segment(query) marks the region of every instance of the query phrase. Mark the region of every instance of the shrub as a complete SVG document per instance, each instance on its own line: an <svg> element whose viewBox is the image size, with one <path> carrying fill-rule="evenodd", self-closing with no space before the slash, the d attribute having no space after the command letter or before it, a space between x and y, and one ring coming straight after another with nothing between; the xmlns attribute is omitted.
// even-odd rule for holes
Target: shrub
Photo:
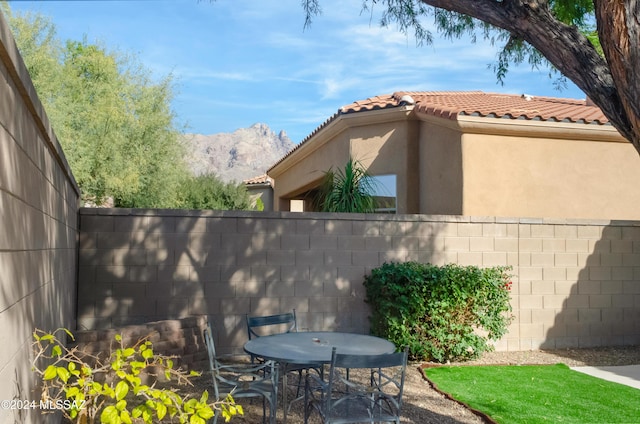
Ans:
<svg viewBox="0 0 640 424"><path fill-rule="evenodd" d="M325 172L322 185L318 194L318 198L314 200L320 211L327 212L362 213L371 213L375 212L375 204L373 195L375 187L375 182L360 162L350 158L346 164L344 170L340 169L336 170L331 169Z"/></svg>
<svg viewBox="0 0 640 424"><path fill-rule="evenodd" d="M191 384L190 377L198 375L174 367L173 357L154 353L152 343L144 338L131 347L125 347L120 335L115 335L116 347L110 349L107 360L82 352L76 347L67 347L58 336L64 337L64 333L73 339L73 335L67 329L59 329L51 333L36 329L34 333L33 350L34 354L33 369L42 379L42 397L40 404L45 412L61 409L65 417L73 422L82 423L130 424L141 420L145 423L170 422L204 424L213 417L215 409L220 409L226 422L234 415L242 414L242 407L235 404L231 396L221 401L209 402L206 390L199 399L181 396L175 387L160 388L159 380L175 381L178 385ZM152 384L145 384L144 377L152 380Z"/></svg>
<svg viewBox="0 0 640 424"><path fill-rule="evenodd" d="M451 264L443 266L407 262L403 263L386 263L372 271L370 275L365 277L366 301L372 306L371 326L373 334L389 339L398 346L408 346L412 359L442 362L478 358L483 352L493 349L489 341L500 339L506 332L511 319L510 293L511 283L507 267L480 268L473 266L462 266Z"/></svg>

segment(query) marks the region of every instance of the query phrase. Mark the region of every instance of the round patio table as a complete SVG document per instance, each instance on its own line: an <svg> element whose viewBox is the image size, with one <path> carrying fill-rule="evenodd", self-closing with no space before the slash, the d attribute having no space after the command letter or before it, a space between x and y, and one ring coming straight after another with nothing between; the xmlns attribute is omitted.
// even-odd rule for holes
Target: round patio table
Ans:
<svg viewBox="0 0 640 424"><path fill-rule="evenodd" d="M389 341L378 337L368 335L337 332L292 332L255 338L247 342L244 346L244 350L249 354L283 363L301 365L323 363L327 364L331 362L332 348L336 347L337 353L346 354L375 355L395 352L395 345Z"/></svg>
<svg viewBox="0 0 640 424"><path fill-rule="evenodd" d="M395 345L384 339L368 335L337 332L292 332L259 337L249 340L244 346L244 350L251 355L278 362L285 371L292 365L308 365L312 367L330 363L332 358L332 349L336 346L336 352L343 354L375 355L395 352ZM286 378L283 378L283 422L286 424L288 411L287 402Z"/></svg>

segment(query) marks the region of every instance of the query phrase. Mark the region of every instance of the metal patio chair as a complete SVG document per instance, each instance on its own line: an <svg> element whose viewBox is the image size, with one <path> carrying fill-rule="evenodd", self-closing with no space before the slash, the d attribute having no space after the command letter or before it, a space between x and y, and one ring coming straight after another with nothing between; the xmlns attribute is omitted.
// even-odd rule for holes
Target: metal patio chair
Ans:
<svg viewBox="0 0 640 424"><path fill-rule="evenodd" d="M332 353L332 361L326 381L311 374L307 376L305 388L305 399L304 420L306 424L312 411L317 411L323 423L337 424L390 422L399 424L402 407L402 400L408 353L408 348L399 353L376 355L362 355L338 354L335 347ZM358 369L369 369L364 378L360 372L359 378L349 378Z"/></svg>
<svg viewBox="0 0 640 424"><path fill-rule="evenodd" d="M278 379L278 368L276 363L272 361L264 361L259 364L250 363L247 356L245 362L239 362L240 358L236 355L224 357L234 362L224 363L220 362L220 357L216 355L213 333L209 322L204 331L204 338L207 348L210 369L212 376L213 387L216 400L222 400L230 393L234 399L259 397L263 398L263 424L266 420L266 404L269 403L269 424L275 424L276 418ZM220 410L216 410L213 420L215 424L221 412Z"/></svg>
<svg viewBox="0 0 640 424"><path fill-rule="evenodd" d="M249 340L256 337L260 337L275 334L297 332L297 322L295 308L290 312L265 316L252 316L246 315L246 319L248 335ZM290 407L292 402L303 399L300 392L304 389L304 382L302 376L303 372L310 370L314 370L320 375L322 375L322 364L293 364L281 363L279 371L283 379L283 400L285 397L285 393L287 382L287 374L293 372L298 374L297 382L294 386L296 387L296 396L289 404L284 406L286 412ZM252 361L257 360L261 362L262 358L257 358L252 355Z"/></svg>

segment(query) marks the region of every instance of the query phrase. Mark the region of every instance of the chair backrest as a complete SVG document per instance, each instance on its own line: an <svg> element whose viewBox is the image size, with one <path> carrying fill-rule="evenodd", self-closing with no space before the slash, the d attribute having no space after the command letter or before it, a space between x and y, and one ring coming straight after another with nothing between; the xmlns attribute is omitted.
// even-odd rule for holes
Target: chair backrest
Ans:
<svg viewBox="0 0 640 424"><path fill-rule="evenodd" d="M228 358L233 362L227 363L220 362L215 350L214 335L209 321L204 330L203 334L207 349L210 370L216 399L219 399L223 393L228 393L228 389L235 387L233 390L236 396L243 397L262 395L263 396L268 394L268 387L260 383L264 380L269 380L275 391L278 379L278 372L275 362L271 361L267 361L259 365L253 365L241 360L237 355L232 355Z"/></svg>
<svg viewBox="0 0 640 424"><path fill-rule="evenodd" d="M364 401L365 408L364 416L374 417L376 422L400 422L400 418L408 354L408 347L403 352L375 355L363 355L343 354L337 353L335 346L333 350L328 382L328 396L324 399L327 403L325 407L330 416L330 410L342 411L338 420L329 420L333 422L360 422L363 411L356 407L357 402ZM365 376L361 373L354 378L354 371L358 369L369 369Z"/></svg>
<svg viewBox="0 0 640 424"><path fill-rule="evenodd" d="M220 393L218 383L216 376L219 364L218 364L214 341L214 337L211 326L210 322L208 322L203 332L204 341L207 347L208 358L209 362L209 366L212 377L215 398L216 400L220 399Z"/></svg>
<svg viewBox="0 0 640 424"><path fill-rule="evenodd" d="M295 310L294 308L291 312L266 316L252 316L246 315L247 328L249 341L253 338L272 334L287 333L297 331L297 324Z"/></svg>

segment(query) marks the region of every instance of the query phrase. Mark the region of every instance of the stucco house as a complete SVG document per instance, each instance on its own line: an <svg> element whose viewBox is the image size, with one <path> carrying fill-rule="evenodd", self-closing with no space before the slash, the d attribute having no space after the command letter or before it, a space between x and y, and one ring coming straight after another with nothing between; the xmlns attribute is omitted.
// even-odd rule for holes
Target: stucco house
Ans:
<svg viewBox="0 0 640 424"><path fill-rule="evenodd" d="M305 202L305 210L311 210L307 200L320 183L326 170L343 168L350 156L360 162L370 174L379 177L385 190L378 195L395 198L395 213L444 214L479 216L615 219L640 219L640 155L611 125L598 107L586 100L474 92L401 92L373 97L344 106L266 172L274 181L274 210L291 211L292 200Z"/></svg>

